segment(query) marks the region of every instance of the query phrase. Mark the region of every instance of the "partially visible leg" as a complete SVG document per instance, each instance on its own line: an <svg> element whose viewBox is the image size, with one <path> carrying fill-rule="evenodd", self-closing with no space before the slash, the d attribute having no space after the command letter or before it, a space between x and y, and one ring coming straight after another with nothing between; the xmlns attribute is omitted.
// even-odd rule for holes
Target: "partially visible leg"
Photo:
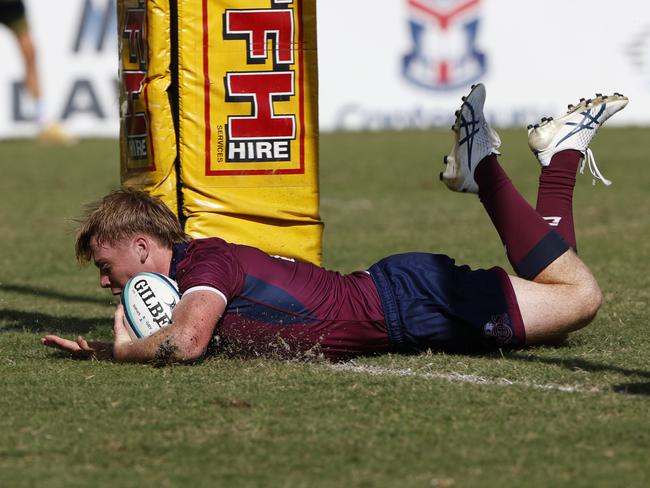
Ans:
<svg viewBox="0 0 650 488"><path fill-rule="evenodd" d="M25 30L18 33L17 34L18 43L23 57L25 68L25 85L30 95L35 99L40 99L41 94L36 61L36 51L29 32Z"/></svg>
<svg viewBox="0 0 650 488"><path fill-rule="evenodd" d="M25 19L21 27L23 28L15 31L18 42L23 56L25 68L25 85L34 105L34 114L36 123L39 129L38 140L43 143L68 144L73 144L77 141L58 124L53 122L48 116L45 101L42 94L37 65L37 61L36 50Z"/></svg>
<svg viewBox="0 0 650 488"><path fill-rule="evenodd" d="M34 117L39 126L44 125L44 114L37 65L36 54L36 50L31 36L26 14L24 2L16 0L9 2L2 2L2 20L13 33L16 39L23 60L24 70L24 82L27 93L30 98L30 104L33 104Z"/></svg>

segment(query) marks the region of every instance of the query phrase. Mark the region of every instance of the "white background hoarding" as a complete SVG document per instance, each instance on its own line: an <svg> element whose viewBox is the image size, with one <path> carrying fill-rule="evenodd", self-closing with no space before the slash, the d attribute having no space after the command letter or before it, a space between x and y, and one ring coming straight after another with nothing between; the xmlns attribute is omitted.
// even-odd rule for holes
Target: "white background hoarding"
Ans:
<svg viewBox="0 0 650 488"><path fill-rule="evenodd" d="M478 79L488 86L487 114L498 125L526 125L541 115L557 114L570 102L595 93L622 92L632 100L627 109L614 120L619 124L650 124L650 2L635 0L546 0L542 2L523 0L318 0L320 120L322 130L365 129L448 126L460 96ZM28 15L38 51L38 61L48 118L60 121L69 132L83 136L116 136L118 132L117 41L114 0L27 0ZM26 136L35 133L28 104L18 88L23 75L22 63L15 40L7 29L0 25L0 137Z"/></svg>
<svg viewBox="0 0 650 488"><path fill-rule="evenodd" d="M650 2L637 0L392 0L350 0L343 2L320 0L319 7L320 120L323 129L424 127L451 124L451 116L474 79L484 82L488 90L486 110L497 125L524 125L543 115L555 115L570 103L598 92L607 93L618 91L630 97L630 105L612 122L648 125L650 121Z"/></svg>
<svg viewBox="0 0 650 488"><path fill-rule="evenodd" d="M69 132L82 136L117 136L119 130L117 78L117 36L115 0L26 0L26 4L29 22L36 47L46 117L53 121L60 121ZM36 131L35 124L29 120L33 115L28 97L17 92L16 84L22 81L24 70L17 43L12 34L4 25L0 25L0 56L2 63L0 74L0 137L31 135Z"/></svg>

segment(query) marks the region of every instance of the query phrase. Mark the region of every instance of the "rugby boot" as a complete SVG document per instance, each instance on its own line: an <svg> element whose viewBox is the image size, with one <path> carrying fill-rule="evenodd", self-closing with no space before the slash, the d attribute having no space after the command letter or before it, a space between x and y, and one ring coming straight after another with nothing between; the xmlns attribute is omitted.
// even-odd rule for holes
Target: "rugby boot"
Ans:
<svg viewBox="0 0 650 488"><path fill-rule="evenodd" d="M455 122L452 128L455 138L454 144L449 154L444 156L445 170L440 173L440 179L451 190L461 192L478 193L478 186L474 178L474 173L478 164L482 159L491 154L500 154L497 150L501 143L499 136L489 125L484 116L483 111L486 95L485 85L481 84L472 85L470 93L462 99L462 104L459 110L455 113L456 117Z"/></svg>
<svg viewBox="0 0 650 488"><path fill-rule="evenodd" d="M582 173L587 165L593 177L593 182L599 180L608 187L612 182L605 178L597 167L595 159L589 146L596 133L603 123L626 106L628 102L627 98L617 92L613 95L608 95L597 94L595 98L589 99L581 99L577 105L569 104L567 114L557 118L547 117L542 118L540 124L528 125L528 144L542 166L548 166L553 155L564 150L579 150L583 155L580 171Z"/></svg>

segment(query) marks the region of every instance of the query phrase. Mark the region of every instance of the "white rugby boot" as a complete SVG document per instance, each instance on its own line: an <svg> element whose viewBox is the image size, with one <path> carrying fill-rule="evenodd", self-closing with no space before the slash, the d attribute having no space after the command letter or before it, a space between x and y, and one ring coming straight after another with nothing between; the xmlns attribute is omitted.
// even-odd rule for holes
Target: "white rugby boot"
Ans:
<svg viewBox="0 0 650 488"><path fill-rule="evenodd" d="M499 136L489 125L485 119L483 112L486 94L485 86L481 84L472 85L471 91L466 97L462 97L463 102L459 110L455 113L456 119L452 129L455 135L455 142L450 153L444 157L445 169L440 175L440 180L444 182L450 190L461 192L478 193L478 186L474 178L474 173L478 164L482 159L490 154L500 154L497 150L501 143Z"/></svg>
<svg viewBox="0 0 650 488"><path fill-rule="evenodd" d="M577 105L570 104L566 114L558 118L542 118L541 123L528 126L528 144L542 166L548 166L553 155L561 151L571 149L582 152L583 156L580 172L584 172L585 164L587 164L594 180L600 180L607 186L611 185L611 181L605 178L598 169L593 154L589 146L592 139L604 122L627 105L629 99L618 93L609 96L598 94L592 99L581 99Z"/></svg>

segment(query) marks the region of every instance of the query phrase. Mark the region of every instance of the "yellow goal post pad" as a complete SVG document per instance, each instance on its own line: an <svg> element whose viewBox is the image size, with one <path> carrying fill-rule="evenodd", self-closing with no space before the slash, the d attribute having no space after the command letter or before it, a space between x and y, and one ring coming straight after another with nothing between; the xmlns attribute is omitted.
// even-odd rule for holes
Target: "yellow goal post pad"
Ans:
<svg viewBox="0 0 650 488"><path fill-rule="evenodd" d="M170 0L118 1L122 90L121 97L121 173L123 186L141 188L160 197L176 212L186 231L193 237L217 236L232 242L256 246L268 252L321 264L322 223L319 214L318 170L318 98L315 0ZM136 21L142 19L140 31Z"/></svg>

